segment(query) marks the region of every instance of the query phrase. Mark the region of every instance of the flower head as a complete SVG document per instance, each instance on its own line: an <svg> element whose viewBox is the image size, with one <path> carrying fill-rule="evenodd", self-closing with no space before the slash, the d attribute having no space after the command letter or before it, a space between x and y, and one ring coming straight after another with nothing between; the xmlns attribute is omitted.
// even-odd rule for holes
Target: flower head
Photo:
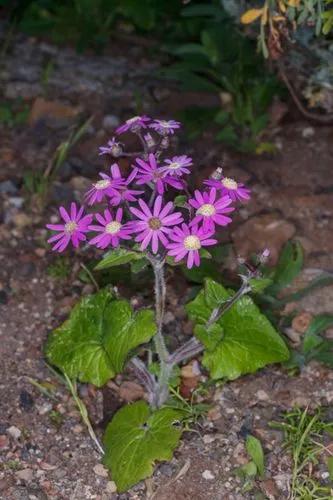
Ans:
<svg viewBox="0 0 333 500"><path fill-rule="evenodd" d="M192 158L185 155L180 156L176 156L171 159L165 159L165 165L162 167L163 171L167 173L167 175L176 176L181 176L184 174L189 174L190 170L186 167L193 165Z"/></svg>
<svg viewBox="0 0 333 500"><path fill-rule="evenodd" d="M180 128L181 124L178 122L174 120L154 120L152 124L148 126L153 129L157 132L162 135L168 135L173 134L176 129Z"/></svg>
<svg viewBox="0 0 333 500"><path fill-rule="evenodd" d="M79 245L80 241L85 241L86 237L85 233L89 231L88 227L92 220L93 216L91 215L83 215L84 208L82 206L78 211L76 204L72 201L70 211L68 213L64 207L60 207L59 210L60 215L64 222L64 224L47 224L46 228L59 232L48 239L48 243L55 243L52 249L54 251L63 252L70 242L76 249Z"/></svg>
<svg viewBox="0 0 333 500"><path fill-rule="evenodd" d="M142 128L147 128L147 123L152 119L144 115L142 116L135 116L129 119L122 125L116 129L116 133L119 134L129 131L135 132Z"/></svg>
<svg viewBox="0 0 333 500"><path fill-rule="evenodd" d="M169 185L175 188L180 190L184 188L184 183L176 179L168 178L166 174L163 170L163 168L158 167L155 155L151 153L148 157L148 162L138 158L137 157L136 161L138 165L137 169L138 173L136 181L138 185L146 184L151 182L151 183L155 184L158 194L162 195L164 192L167 185Z"/></svg>
<svg viewBox="0 0 333 500"><path fill-rule="evenodd" d="M208 192L204 192L202 193L198 190L195 191L195 198L189 199L189 204L196 209L195 217L190 224L191 226L202 222L204 230L214 230L215 224L224 226L230 223L232 219L224 214L234 211L234 207L228 207L233 202L229 196L223 196L216 200L217 189L213 188Z"/></svg>
<svg viewBox="0 0 333 500"><path fill-rule="evenodd" d="M171 227L182 222L183 218L181 212L171 212L173 208L173 203L169 202L162 208L162 196L157 196L152 211L143 200L139 199L140 210L134 207L129 208L133 214L140 220L130 222L134 232L141 233L134 239L138 242L141 242L141 250L145 250L150 244L154 254L158 253L159 243L165 246L168 244L168 240L165 236L172 231Z"/></svg>
<svg viewBox="0 0 333 500"><path fill-rule="evenodd" d="M99 151L100 149L99 155L111 154L111 155L115 157L119 157L122 153L122 145L121 143L116 141L114 136L112 139L108 141L107 145L99 147Z"/></svg>
<svg viewBox="0 0 333 500"><path fill-rule="evenodd" d="M177 262L184 258L187 254L187 267L192 269L193 265L198 266L200 265L200 257L199 250L204 246L216 245L217 240L211 238L214 232L213 230L207 232L202 228L198 228L198 226L190 226L186 224L182 224L181 227L174 228L173 232L169 234L169 238L174 241L168 244L168 255L173 256Z"/></svg>
<svg viewBox="0 0 333 500"><path fill-rule="evenodd" d="M240 201L244 200L248 200L250 197L250 190L243 185L245 184L238 183L233 179L227 177L223 177L220 179L209 179L203 183L209 186L214 187L219 190L221 190L222 195L228 195L233 201L240 200Z"/></svg>
<svg viewBox="0 0 333 500"><path fill-rule="evenodd" d="M109 246L116 247L120 244L120 239L130 240L131 238L130 234L132 231L128 224L122 224L122 220L123 212L122 208L117 208L115 218L107 208L104 212L104 217L100 214L96 214L95 216L97 220L101 225L90 225L88 230L99 232L99 234L91 240L88 243L103 249Z"/></svg>
<svg viewBox="0 0 333 500"><path fill-rule="evenodd" d="M123 185L116 190L111 196L110 202L112 206L116 206L125 201L132 202L136 202L138 196L145 192L141 190L131 189L129 186L135 178L137 174L137 169L134 169L125 181Z"/></svg>
<svg viewBox="0 0 333 500"><path fill-rule="evenodd" d="M93 187L86 193L85 197L89 205L101 202L105 196L111 197L117 194L117 190L121 188L124 185L125 181L121 176L118 164L113 164L110 169L110 176L106 174L100 173L101 180L100 180L93 184Z"/></svg>

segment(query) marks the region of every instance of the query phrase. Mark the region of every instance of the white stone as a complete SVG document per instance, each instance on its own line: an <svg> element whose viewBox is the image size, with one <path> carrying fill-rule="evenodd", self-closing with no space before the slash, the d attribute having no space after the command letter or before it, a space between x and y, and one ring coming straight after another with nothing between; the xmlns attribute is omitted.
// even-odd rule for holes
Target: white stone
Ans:
<svg viewBox="0 0 333 500"><path fill-rule="evenodd" d="M202 473L202 477L207 480L211 480L215 479L215 477L211 471L210 470L206 470Z"/></svg>
<svg viewBox="0 0 333 500"><path fill-rule="evenodd" d="M12 426L7 429L8 434L14 438L15 439L16 439L20 438L21 434L21 430L14 426Z"/></svg>
<svg viewBox="0 0 333 500"><path fill-rule="evenodd" d="M108 472L106 468L101 464L96 464L93 469L95 474L101 477L108 477Z"/></svg>
<svg viewBox="0 0 333 500"><path fill-rule="evenodd" d="M117 487L115 482L113 481L109 481L106 486L106 489L108 493L115 493L117 491Z"/></svg>

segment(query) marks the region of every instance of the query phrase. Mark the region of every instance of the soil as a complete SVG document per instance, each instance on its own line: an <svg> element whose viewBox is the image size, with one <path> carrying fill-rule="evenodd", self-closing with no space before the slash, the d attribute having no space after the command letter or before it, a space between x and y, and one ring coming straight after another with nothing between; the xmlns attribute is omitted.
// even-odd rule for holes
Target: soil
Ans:
<svg viewBox="0 0 333 500"><path fill-rule="evenodd" d="M29 120L24 124L11 127L1 125L0 164L0 307L1 400L0 445L1 450L0 498L5 500L64 499L153 499L238 500L254 498L261 491L263 499L288 499L291 471L290 455L283 450L281 433L270 428L268 422L278 419L282 412L295 406L315 408L319 406L333 407L333 372L314 361L293 377L284 367L272 367L212 389L208 399L211 409L194 431L186 433L172 461L158 465L152 478L140 483L125 494L117 494L113 480L106 475L73 401L66 388L45 364L43 350L48 332L64 320L79 297L94 291L94 287L80 280L81 263L87 259L87 251L67 256L67 276L58 279L50 271L58 261L45 244L45 224L56 211L57 205L80 197L104 163L96 149L111 136L111 129L121 120L137 113L137 99L146 114L169 117L187 105L196 102L215 102L211 96L182 94L172 85L151 76L158 64L140 47L114 47L105 56L79 55L70 48L60 49L47 43L17 35L14 39L0 66L0 86L4 98L15 106L21 97L30 108ZM194 184L222 163L227 174L247 183L253 191L252 201L242 208L225 240L233 244L233 250L227 264L235 268L235 254L244 257L267 246L275 262L282 245L291 237L299 239L305 249L306 265L299 282L303 284L322 271L333 272L333 233L332 204L333 127L317 127L303 121L290 109L282 121L272 122L267 138L277 145L277 155L261 157L235 153L216 143L209 132L192 144L181 137L175 148L194 157L197 168L192 180ZM53 184L45 209L39 212L23 181L29 171L44 171L59 143L67 138L78 118L94 114L94 118L86 133L72 151ZM119 377L101 392L83 384L79 390L90 411L92 421L98 437L120 403L117 389L125 380ZM260 438L265 452L266 478L257 481L253 492L244 492L234 469L248 461L243 443L248 432ZM167 327L169 331L189 331L189 323L180 310L176 292L183 291L183 298L191 294L190 285L171 273L169 283ZM333 313L333 286L328 286L313 293L294 306L299 313ZM149 300L149 286L147 282L137 287L132 303L139 305ZM324 456L312 474L321 482L327 482ZM117 284L125 295L130 293L122 277ZM45 82L45 68L50 60L53 68Z"/></svg>

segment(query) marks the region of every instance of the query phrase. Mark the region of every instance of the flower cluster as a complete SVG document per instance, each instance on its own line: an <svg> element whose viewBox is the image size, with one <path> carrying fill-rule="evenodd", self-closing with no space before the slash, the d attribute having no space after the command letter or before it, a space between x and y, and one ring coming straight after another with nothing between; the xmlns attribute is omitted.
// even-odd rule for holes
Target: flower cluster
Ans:
<svg viewBox="0 0 333 500"><path fill-rule="evenodd" d="M250 191L242 184L222 175L221 169L217 169L210 179L204 180L202 190L194 190L194 195L190 194L187 179L193 167L193 159L186 155L166 157L165 153L169 145L171 137L180 126L179 122L172 120L152 120L146 116L135 116L127 121L116 130L116 135L131 132L137 135L143 146L142 154L134 156L130 173L125 176L118 164L113 162L108 173L99 173L100 179L95 182L85 196L85 202L89 207L104 203L104 212L84 215L84 207L78 208L73 202L69 213L61 206L59 211L64 224L48 224L47 228L57 232L47 241L54 243L53 250L63 252L70 242L75 248L89 237L88 243L102 249L115 248L120 245L129 249L138 244L141 251L159 255L161 259L170 256L177 262L186 259L188 268L200 265L200 251L203 247L216 244L217 240L214 236L219 227L228 225L232 220L230 215L235 209L235 203L249 199ZM134 155L123 153L123 145L113 137L107 145L100 148L100 154L117 158L123 155L129 157ZM182 193L186 196L180 208L175 206L176 196Z"/></svg>

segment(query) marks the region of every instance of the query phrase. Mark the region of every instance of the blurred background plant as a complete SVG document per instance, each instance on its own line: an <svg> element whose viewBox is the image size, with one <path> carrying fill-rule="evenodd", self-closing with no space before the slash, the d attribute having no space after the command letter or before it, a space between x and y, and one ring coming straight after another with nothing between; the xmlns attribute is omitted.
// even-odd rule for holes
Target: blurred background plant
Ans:
<svg viewBox="0 0 333 500"><path fill-rule="evenodd" d="M282 83L286 85L301 112L307 116L324 122L332 120L333 104L333 0L211 0L204 2L197 0L188 1L172 0L65 0L0 0L0 11L8 21L8 37L16 28L32 36L41 36L61 44L72 43L80 51L91 49L100 52L114 40L127 41L144 44L152 58L162 54L164 64L159 76L175 80L186 90L217 93L221 105L205 109L202 105L186 109L180 118L184 120L192 138L210 125L216 132L216 139L242 152L273 153L275 148L265 137L265 130L269 122L269 110L274 98L281 99L285 94Z"/></svg>

